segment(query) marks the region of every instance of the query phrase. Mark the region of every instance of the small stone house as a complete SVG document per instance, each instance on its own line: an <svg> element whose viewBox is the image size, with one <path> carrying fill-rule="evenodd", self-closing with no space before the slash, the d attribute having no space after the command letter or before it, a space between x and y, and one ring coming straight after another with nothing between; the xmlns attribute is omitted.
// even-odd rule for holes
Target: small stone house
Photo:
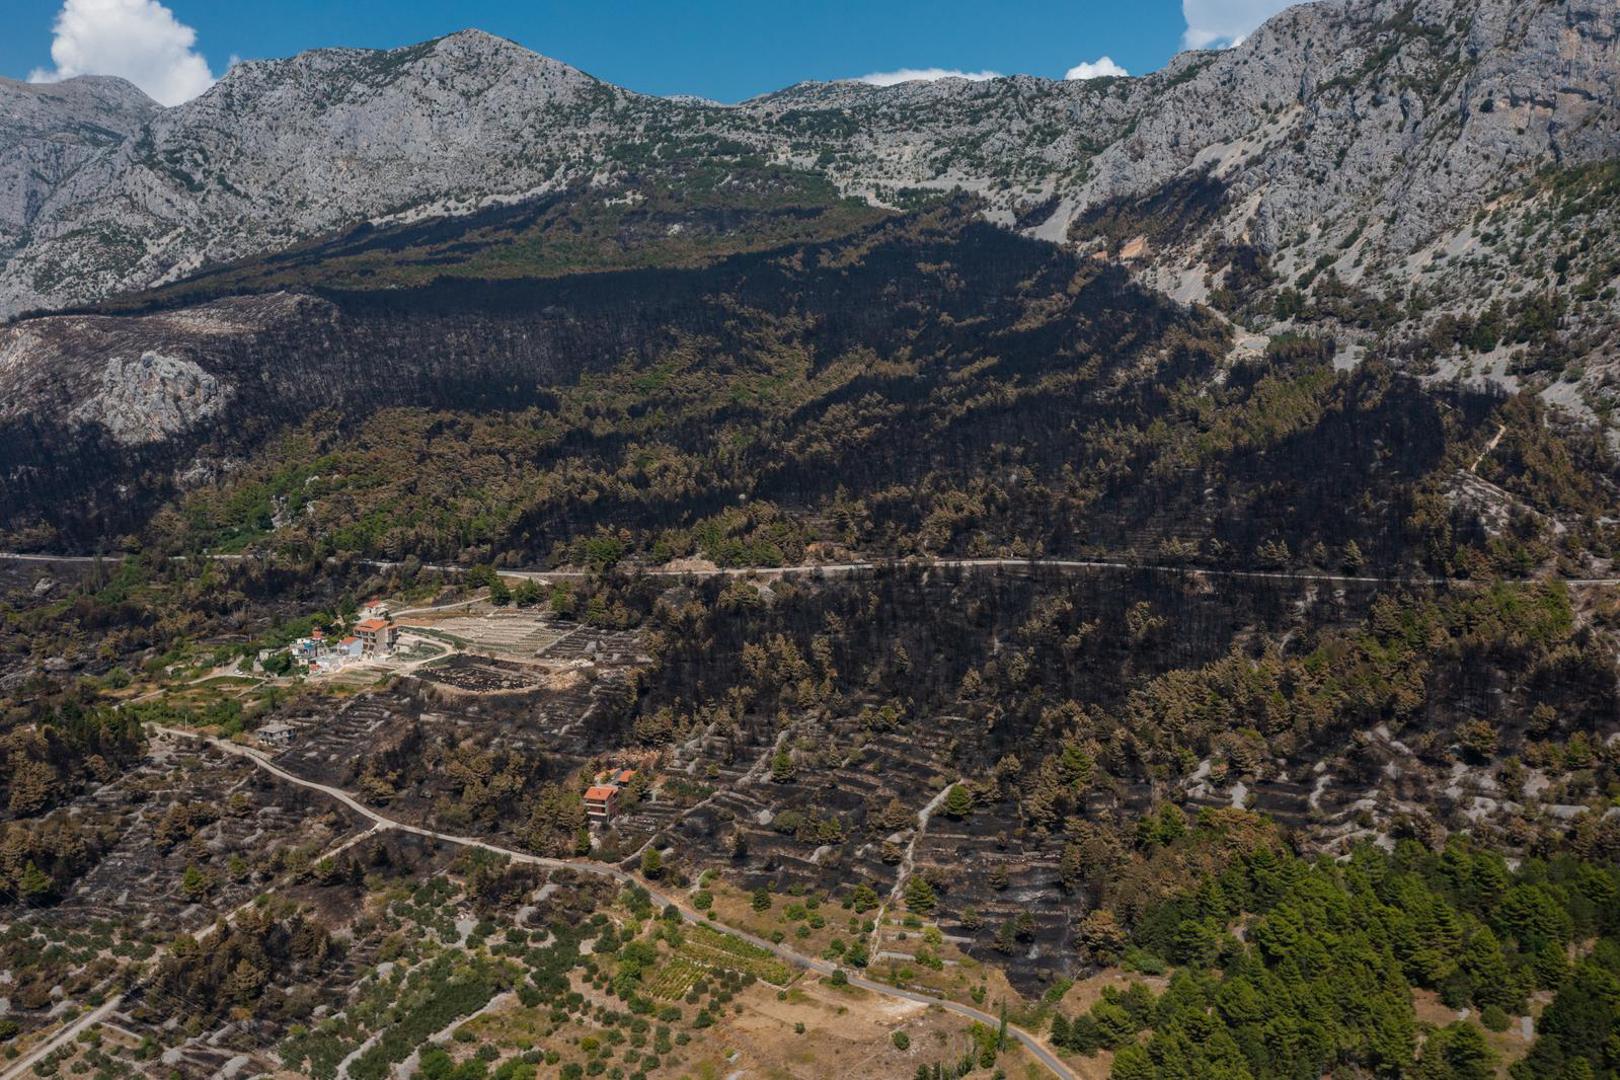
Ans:
<svg viewBox="0 0 1620 1080"><path fill-rule="evenodd" d="M255 730L253 733L259 741L274 746L285 746L290 743L295 732L295 728L290 724L279 721L273 721Z"/></svg>

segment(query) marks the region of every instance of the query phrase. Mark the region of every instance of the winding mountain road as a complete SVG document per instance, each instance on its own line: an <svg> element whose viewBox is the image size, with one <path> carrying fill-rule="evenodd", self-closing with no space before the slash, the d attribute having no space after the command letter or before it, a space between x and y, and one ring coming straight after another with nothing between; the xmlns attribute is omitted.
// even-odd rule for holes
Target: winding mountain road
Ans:
<svg viewBox="0 0 1620 1080"><path fill-rule="evenodd" d="M729 567L683 568L621 566L625 574L679 579L725 577L774 579L813 576L841 577L859 573L911 568L974 571L1013 569L1045 569L1063 572L1095 571L1167 573L1197 578L1347 584L1469 587L1497 584L1497 580L1415 575L1367 575L1304 571L1213 568L1118 559L1010 558L899 558L799 564L777 567ZM593 576L595 572L575 569L531 570L501 568L498 573L503 578L541 582L579 580ZM0 560L52 563L116 562L121 556L35 554L0 552ZM1572 577L1558 576L1506 580L1529 584L1557 580L1574 587L1620 587L1620 576ZM395 569L406 565L402 560L354 560L360 565L378 569ZM421 564L421 569L450 574L466 573L470 568L451 564ZM256 555L218 554L205 557L221 561L238 562L261 557ZM470 603L465 601L443 607L416 610L442 610Z"/></svg>
<svg viewBox="0 0 1620 1080"><path fill-rule="evenodd" d="M244 758L283 781L324 794L373 822L378 829L392 829L462 846L482 849L520 863L592 874L646 889L656 905L675 908L686 922L714 926L776 956L794 968L830 976L838 968L830 962L796 952L781 945L733 927L713 923L677 897L660 892L635 875L616 866L580 860L552 858L506 848L475 837L462 836L416 826L388 817L354 798L348 791L295 775L249 747L185 729L153 725L153 729L167 736L205 741L219 750ZM895 987L858 975L846 973L850 985L875 993L929 1006L937 1006L959 1016L997 1028L1000 1018L968 1005L927 993ZM1074 1073L1035 1035L1011 1024L1006 1031L1061 1080L1079 1080Z"/></svg>

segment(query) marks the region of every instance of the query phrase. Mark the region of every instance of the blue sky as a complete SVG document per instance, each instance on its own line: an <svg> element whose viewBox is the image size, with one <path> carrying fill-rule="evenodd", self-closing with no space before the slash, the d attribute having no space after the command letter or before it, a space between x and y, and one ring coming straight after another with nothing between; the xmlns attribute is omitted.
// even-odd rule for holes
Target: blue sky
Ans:
<svg viewBox="0 0 1620 1080"><path fill-rule="evenodd" d="M8 33L0 37L0 73L15 78L48 78L82 73L123 74L167 104L193 96L224 71L232 58L277 57L321 46L393 47L475 25L630 88L656 94L690 93L731 102L806 79L848 78L903 69L937 69L1062 77L1074 67L1108 57L1113 63L1089 71L1144 73L1160 66L1184 44L1228 44L1282 4L1281 0L1004 0L992 5L964 0L549 0L348 0L0 0Z"/></svg>

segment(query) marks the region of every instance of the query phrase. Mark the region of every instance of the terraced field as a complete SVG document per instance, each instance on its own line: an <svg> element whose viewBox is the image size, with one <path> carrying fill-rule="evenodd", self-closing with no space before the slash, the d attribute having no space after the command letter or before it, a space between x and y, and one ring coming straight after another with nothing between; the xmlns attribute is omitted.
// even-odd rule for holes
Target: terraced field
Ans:
<svg viewBox="0 0 1620 1080"><path fill-rule="evenodd" d="M540 654L557 643L567 632L566 628L560 628L549 615L526 609L481 611L447 617L425 616L401 620L403 625L444 634L473 651L487 654L531 658Z"/></svg>
<svg viewBox="0 0 1620 1080"><path fill-rule="evenodd" d="M708 926L699 925L692 928L678 951L678 955L711 970L723 968L753 975L760 980L784 988L793 978L793 971L787 964L766 950Z"/></svg>
<svg viewBox="0 0 1620 1080"><path fill-rule="evenodd" d="M657 998L673 1001L683 998L709 969L683 953L677 953L664 962L647 982L647 991Z"/></svg>

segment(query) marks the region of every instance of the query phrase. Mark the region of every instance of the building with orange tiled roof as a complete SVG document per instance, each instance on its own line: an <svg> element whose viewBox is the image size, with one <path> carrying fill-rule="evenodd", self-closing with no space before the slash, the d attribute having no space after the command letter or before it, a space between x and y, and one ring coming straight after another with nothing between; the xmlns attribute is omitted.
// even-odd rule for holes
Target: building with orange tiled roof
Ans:
<svg viewBox="0 0 1620 1080"><path fill-rule="evenodd" d="M374 618L364 620L357 624L354 630L361 643L362 653L369 656L391 653L397 641L399 628L386 619Z"/></svg>
<svg viewBox="0 0 1620 1080"><path fill-rule="evenodd" d="M588 820L595 822L607 822L617 813L620 788L614 785L594 785L586 790L583 798Z"/></svg>

